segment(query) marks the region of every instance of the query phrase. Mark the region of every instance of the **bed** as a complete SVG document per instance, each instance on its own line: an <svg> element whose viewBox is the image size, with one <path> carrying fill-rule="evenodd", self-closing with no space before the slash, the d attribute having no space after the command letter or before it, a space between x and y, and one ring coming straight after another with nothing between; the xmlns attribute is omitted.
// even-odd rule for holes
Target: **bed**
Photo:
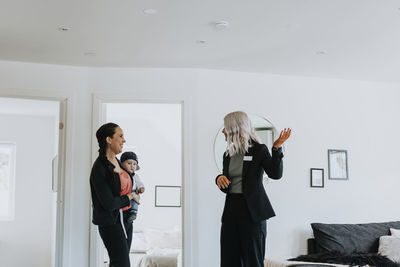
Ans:
<svg viewBox="0 0 400 267"><path fill-rule="evenodd" d="M326 267L331 266L344 267L348 267L348 265L331 264L323 263L313 263L307 262L295 261L279 260L267 259L266 261L265 259L264 266L267 267Z"/></svg>
<svg viewBox="0 0 400 267"><path fill-rule="evenodd" d="M181 233L179 230L175 229L164 231L156 229L145 229L142 231L133 233L132 247L130 252L131 266L134 267L182 267L182 248Z"/></svg>
<svg viewBox="0 0 400 267"><path fill-rule="evenodd" d="M149 251L145 254L143 256L140 260L137 265L132 265L135 267L180 267L182 266L181 261L182 263L181 250L182 249L167 249L163 248L165 249L156 249Z"/></svg>
<svg viewBox="0 0 400 267"><path fill-rule="evenodd" d="M313 231L314 237L308 240L308 254L302 255L290 260L296 261L315 262L321 262L335 264L345 264L353 266L397 267L400 267L400 221L395 221L391 222L372 223L352 224L338 224L312 223L311 227Z"/></svg>

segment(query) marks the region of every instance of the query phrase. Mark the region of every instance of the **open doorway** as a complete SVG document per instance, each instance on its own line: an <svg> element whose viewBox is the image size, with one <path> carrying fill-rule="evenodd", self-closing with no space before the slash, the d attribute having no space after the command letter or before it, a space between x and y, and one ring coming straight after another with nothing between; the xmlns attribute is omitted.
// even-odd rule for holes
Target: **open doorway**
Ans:
<svg viewBox="0 0 400 267"><path fill-rule="evenodd" d="M0 132L0 251L1 265L11 267L23 266L40 267L50 267L59 266L60 260L61 241L62 215L62 196L60 192L62 187L63 147L64 134L63 129L64 109L65 103L58 101L37 100L17 98L8 98L0 97L0 124L3 128Z"/></svg>
<svg viewBox="0 0 400 267"><path fill-rule="evenodd" d="M140 176L145 188L141 198L136 219L133 224L133 237L130 255L131 267L148 266L182 266L182 178L183 174L182 155L183 148L182 129L182 103L102 103L102 123L109 122L115 122L123 129L126 141L123 151L131 151L137 153L139 169L136 173ZM104 266L108 266L108 257L106 251L103 246L99 256L104 261Z"/></svg>

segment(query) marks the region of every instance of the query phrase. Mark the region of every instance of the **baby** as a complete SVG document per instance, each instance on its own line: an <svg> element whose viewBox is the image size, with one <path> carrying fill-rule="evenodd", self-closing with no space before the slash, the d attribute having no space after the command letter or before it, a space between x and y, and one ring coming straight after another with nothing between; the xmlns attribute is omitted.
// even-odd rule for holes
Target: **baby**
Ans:
<svg viewBox="0 0 400 267"><path fill-rule="evenodd" d="M128 151L130 152L125 152L121 155L120 160L123 167L126 170L130 173L133 178L133 183L132 192L135 192L137 195L137 197L131 200L131 208L126 211L128 213L128 217L127 222L129 223L133 222L136 218L138 209L138 205L140 198L139 194L141 194L145 191L144 185L139 176L135 172L139 170L140 168L138 164L138 162L137 155L133 152Z"/></svg>

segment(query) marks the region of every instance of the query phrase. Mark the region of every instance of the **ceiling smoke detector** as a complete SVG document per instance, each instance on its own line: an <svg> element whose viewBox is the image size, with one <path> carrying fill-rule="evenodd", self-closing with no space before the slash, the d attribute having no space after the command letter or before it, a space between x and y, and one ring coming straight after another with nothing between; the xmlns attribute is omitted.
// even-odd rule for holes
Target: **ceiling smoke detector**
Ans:
<svg viewBox="0 0 400 267"><path fill-rule="evenodd" d="M228 21L218 21L214 23L214 27L219 30L222 30L228 28L230 24Z"/></svg>
<svg viewBox="0 0 400 267"><path fill-rule="evenodd" d="M58 31L62 32L66 32L70 30L70 28L62 26L63 27L58 27Z"/></svg>

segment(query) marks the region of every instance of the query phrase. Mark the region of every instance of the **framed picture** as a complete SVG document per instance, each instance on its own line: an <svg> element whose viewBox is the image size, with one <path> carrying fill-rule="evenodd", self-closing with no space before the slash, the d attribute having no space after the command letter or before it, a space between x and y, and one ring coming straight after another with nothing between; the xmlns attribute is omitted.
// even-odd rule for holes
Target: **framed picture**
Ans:
<svg viewBox="0 0 400 267"><path fill-rule="evenodd" d="M157 185L159 186L155 186L155 207L181 207L181 186L161 186Z"/></svg>
<svg viewBox="0 0 400 267"><path fill-rule="evenodd" d="M310 186L313 187L324 187L324 169L316 168L311 168L310 171Z"/></svg>
<svg viewBox="0 0 400 267"><path fill-rule="evenodd" d="M328 157L329 175L329 179L340 180L348 180L348 169L347 154L347 150L343 150L329 149L328 152Z"/></svg>

